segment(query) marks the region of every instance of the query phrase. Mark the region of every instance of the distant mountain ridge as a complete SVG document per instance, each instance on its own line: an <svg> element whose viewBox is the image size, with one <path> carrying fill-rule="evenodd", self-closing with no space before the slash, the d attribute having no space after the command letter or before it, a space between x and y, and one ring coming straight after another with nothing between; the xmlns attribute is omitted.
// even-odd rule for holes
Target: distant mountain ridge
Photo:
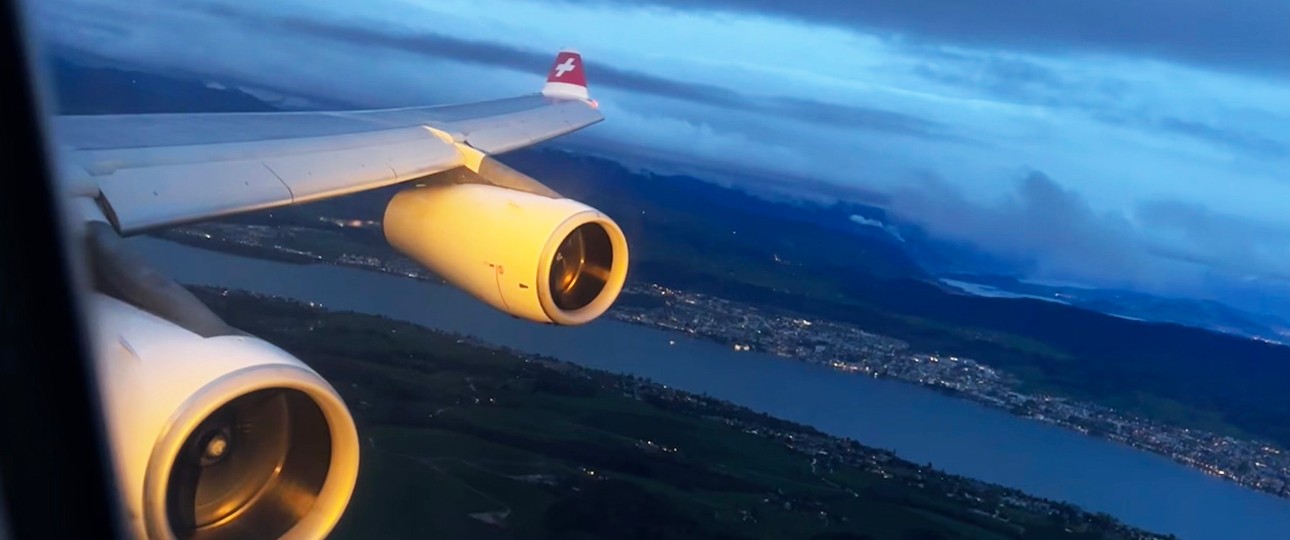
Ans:
<svg viewBox="0 0 1290 540"><path fill-rule="evenodd" d="M947 274L938 276L945 280L955 280L981 286L985 289L973 287L974 293L992 297L992 291L1035 297L1041 297L1090 310L1133 319L1167 322L1283 344L1290 342L1290 321L1276 315L1248 312L1216 301L1164 297L1132 291L1038 284L1006 276L967 274Z"/></svg>
<svg viewBox="0 0 1290 540"><path fill-rule="evenodd" d="M238 89L207 85L199 81L185 80L148 72L110 67L102 61L83 55L71 57L66 53L54 53L47 57L54 93L53 108L59 114L87 115L92 114L135 114L202 111L207 112L267 112L277 110L274 106Z"/></svg>

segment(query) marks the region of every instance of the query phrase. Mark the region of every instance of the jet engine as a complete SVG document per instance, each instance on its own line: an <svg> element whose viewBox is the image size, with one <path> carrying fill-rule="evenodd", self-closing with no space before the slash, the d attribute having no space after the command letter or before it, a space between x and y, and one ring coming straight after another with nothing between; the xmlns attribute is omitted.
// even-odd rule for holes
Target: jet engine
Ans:
<svg viewBox="0 0 1290 540"><path fill-rule="evenodd" d="M324 538L334 527L349 501L358 473L359 446L354 422L340 396L321 376L291 355L265 341L234 330L219 332L187 328L111 296L93 293L86 306L95 321L96 367L112 457L130 536L140 539Z"/></svg>
<svg viewBox="0 0 1290 540"><path fill-rule="evenodd" d="M391 246L487 304L515 316L543 323L575 325L589 322L604 313L616 299L626 279L628 262L627 242L620 228L607 216L582 203L565 198L537 194L480 183L436 184L420 185L394 195L384 214L384 233Z"/></svg>

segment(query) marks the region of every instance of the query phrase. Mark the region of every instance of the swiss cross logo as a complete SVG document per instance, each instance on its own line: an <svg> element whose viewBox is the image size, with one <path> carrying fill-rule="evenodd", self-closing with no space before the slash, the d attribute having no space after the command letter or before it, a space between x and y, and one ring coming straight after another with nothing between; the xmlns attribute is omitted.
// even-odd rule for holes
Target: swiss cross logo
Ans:
<svg viewBox="0 0 1290 540"><path fill-rule="evenodd" d="M556 58L548 75L547 81L551 83L565 83L585 87L587 84L582 59L578 53L570 51L562 51Z"/></svg>
<svg viewBox="0 0 1290 540"><path fill-rule="evenodd" d="M567 57L564 62L556 64L555 68L555 77L558 78L562 77L566 72L574 70L576 65L573 57Z"/></svg>

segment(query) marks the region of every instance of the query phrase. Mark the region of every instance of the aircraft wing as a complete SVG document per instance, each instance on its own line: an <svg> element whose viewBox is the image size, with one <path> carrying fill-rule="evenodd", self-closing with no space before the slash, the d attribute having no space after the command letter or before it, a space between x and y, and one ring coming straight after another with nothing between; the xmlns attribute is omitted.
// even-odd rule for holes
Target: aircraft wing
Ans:
<svg viewBox="0 0 1290 540"><path fill-rule="evenodd" d="M381 219L384 238L395 251L479 300L511 316L544 324L583 325L606 313L624 287L628 266L627 237L611 218L586 204L567 198L488 156L559 136L602 120L588 93L579 54L561 51L540 94L472 104L365 111L103 116L65 116L53 120L57 172L67 196L72 244L81 247L92 291L84 298L95 348L93 357L123 525L133 538L246 537L322 538L337 524L357 483L360 443L353 418L340 393L303 361L269 342L229 326L188 289L153 268L121 236L159 227L329 197L420 179L392 196Z"/></svg>
<svg viewBox="0 0 1290 540"><path fill-rule="evenodd" d="M594 101L588 98L581 57L574 51L562 51L553 65L542 93L500 100L447 106L353 111L66 116L53 119L54 140L59 141L60 176L67 180L72 194L96 197L118 232L122 234L249 211L317 200L414 180L462 166L477 172L484 157L538 143L602 121ZM506 186L541 193L545 186Z"/></svg>

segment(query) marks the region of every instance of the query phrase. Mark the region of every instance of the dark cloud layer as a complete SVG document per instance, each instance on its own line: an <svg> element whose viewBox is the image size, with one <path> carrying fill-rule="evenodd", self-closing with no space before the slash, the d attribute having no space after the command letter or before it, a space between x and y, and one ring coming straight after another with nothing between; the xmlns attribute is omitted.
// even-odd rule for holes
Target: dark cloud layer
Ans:
<svg viewBox="0 0 1290 540"><path fill-rule="evenodd" d="M1263 224L1240 216L1221 213L1193 204L1174 201L1155 201L1140 206L1135 214L1142 226L1156 233L1156 238L1151 250L1162 255L1240 273L1290 280L1290 230Z"/></svg>
<svg viewBox="0 0 1290 540"><path fill-rule="evenodd" d="M792 118L812 123L850 129L862 129L932 139L952 139L946 129L937 123L923 118L879 109L831 103L804 98L751 96L718 86L681 81L589 62L588 69L591 84L733 110L750 112L782 118ZM213 14L241 19L254 24L266 24L278 29L359 46L386 48L448 60L481 64L531 73L542 73L548 67L554 52L529 50L496 43L461 39L433 33L367 27L324 20L275 15L219 5L203 5L203 9Z"/></svg>
<svg viewBox="0 0 1290 540"><path fill-rule="evenodd" d="M1032 61L990 53L970 53L950 52L930 47L911 47L908 52L924 60L912 67L912 73L928 81L957 88L975 90L994 97L1025 104L1096 111L1115 106L1124 96L1128 85L1122 81L1106 77L1077 77Z"/></svg>
<svg viewBox="0 0 1290 540"><path fill-rule="evenodd" d="M655 4L682 10L720 10L758 13L938 43L1047 52L1089 52L1158 58L1225 70L1234 69L1290 76L1290 2L1279 0L1044 0L899 0L885 1L863 0L708 0L700 3L687 0L647 0ZM638 5L624 0L569 0L586 3L611 2Z"/></svg>
<svg viewBox="0 0 1290 540"><path fill-rule="evenodd" d="M975 90L990 96L1012 102L1082 111L1093 118L1107 123L1146 129L1185 137L1259 158L1282 158L1290 156L1290 146L1272 138L1191 119L1174 117L1155 118L1140 108L1125 105L1128 84L1121 80L1103 76L1075 76L1026 60L993 54L949 52L932 48L913 48L912 52L928 60L913 67L911 72L926 80L958 88Z"/></svg>
<svg viewBox="0 0 1290 540"><path fill-rule="evenodd" d="M1083 196L1064 188L1044 173L1035 171L1016 182L1014 191L1003 199L987 203L973 201L949 183L933 177L924 178L892 193L888 207L897 217L924 227L936 237L964 242L1004 258L1042 278L1071 279L1105 285L1127 285L1159 291L1194 293L1212 269L1241 277L1253 276L1290 282L1290 230L1178 201L1154 201L1136 206L1130 217L1114 212L1096 212Z"/></svg>
<svg viewBox="0 0 1290 540"><path fill-rule="evenodd" d="M1135 280L1144 268L1131 226L1125 219L1114 214L1099 214L1078 194L1062 187L1042 172L1034 171L1016 183L1015 190L1002 200L989 203L973 201L953 185L934 177L925 177L892 192L889 209L900 218L921 225L936 237L965 242L1032 269L1039 276L1050 278L1075 278L1100 281Z"/></svg>
<svg viewBox="0 0 1290 540"><path fill-rule="evenodd" d="M1176 118L1164 118L1156 125L1167 131L1203 141L1220 145L1232 149L1264 157L1280 158L1290 156L1290 151L1284 143L1262 136L1224 129L1205 123Z"/></svg>

